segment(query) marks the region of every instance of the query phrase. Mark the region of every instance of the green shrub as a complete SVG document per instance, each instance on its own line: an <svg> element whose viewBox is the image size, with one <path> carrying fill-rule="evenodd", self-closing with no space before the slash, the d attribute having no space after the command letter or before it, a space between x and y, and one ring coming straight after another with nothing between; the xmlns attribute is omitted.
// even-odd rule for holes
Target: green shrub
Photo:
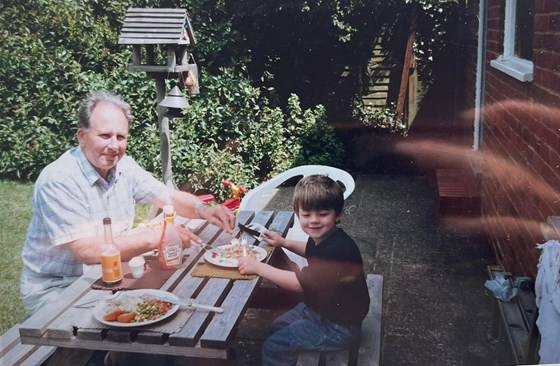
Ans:
<svg viewBox="0 0 560 366"><path fill-rule="evenodd" d="M225 178L250 189L262 181L293 166L319 162L331 165L342 160L342 151L333 131L326 125L324 109L320 106L313 110L302 110L297 96L292 95L284 113L281 108L270 105L269 101L243 74L232 69L222 69L221 75L213 76L202 72L201 96L191 99L191 107L185 110L183 118L171 120L171 138L172 162L176 183L186 182L189 191L210 190L222 200L229 195L229 190L219 183ZM325 140L333 147L328 153L324 153ZM316 158L316 154L326 158Z"/></svg>
<svg viewBox="0 0 560 366"><path fill-rule="evenodd" d="M98 0L87 2L76 0L49 1L39 0L35 2L8 2L0 4L0 97L4 102L4 108L0 109L0 178L35 179L43 168L70 147L76 145L76 114L80 101L92 90L107 90L120 95L134 108L135 121L131 127L128 151L140 164L157 176L161 173L160 148L155 87L154 81L144 73L133 73L126 70L131 58L131 49L115 44L125 10L130 6L144 7L155 6L149 1L132 3L122 0ZM171 120L172 163L176 183L187 182L190 190L211 190L225 196L220 180L227 179L251 188L263 180L298 163L315 161L313 154L325 155L320 148L323 143L311 137L315 129L330 144L334 144L334 134L324 126L324 110L321 106L302 111L298 97L292 96L286 106L276 104L275 90L254 87L239 59L228 59L223 52L218 59L210 60L215 50L236 44L238 35L231 27L230 18L222 1L209 0L196 7L201 34L199 39L204 39L203 58L212 68L200 67L201 95L191 99L191 108L187 109L184 117ZM216 29L227 31L226 39L215 36ZM211 15L212 22L201 22L204 14ZM325 158L325 162L336 162L338 158ZM336 149L330 149L334 155L341 153Z"/></svg>
<svg viewBox="0 0 560 366"><path fill-rule="evenodd" d="M372 127L381 131L384 131L396 134L407 135L407 125L397 116L396 107L393 102L390 106L385 108L383 107L365 105L361 99L355 99L352 108L352 116L355 120L359 120L363 125Z"/></svg>

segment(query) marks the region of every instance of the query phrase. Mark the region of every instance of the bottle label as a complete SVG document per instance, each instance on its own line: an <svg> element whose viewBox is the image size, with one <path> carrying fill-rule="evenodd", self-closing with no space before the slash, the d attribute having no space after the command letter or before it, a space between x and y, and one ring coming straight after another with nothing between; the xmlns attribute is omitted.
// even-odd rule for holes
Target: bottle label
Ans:
<svg viewBox="0 0 560 366"><path fill-rule="evenodd" d="M102 255L101 259L102 273L102 278L103 282L108 283L114 283L119 281L122 279L121 258L120 253L112 255Z"/></svg>
<svg viewBox="0 0 560 366"><path fill-rule="evenodd" d="M182 252L181 245L173 242L168 242L163 245L163 253L166 266L177 266L181 264L181 256Z"/></svg>

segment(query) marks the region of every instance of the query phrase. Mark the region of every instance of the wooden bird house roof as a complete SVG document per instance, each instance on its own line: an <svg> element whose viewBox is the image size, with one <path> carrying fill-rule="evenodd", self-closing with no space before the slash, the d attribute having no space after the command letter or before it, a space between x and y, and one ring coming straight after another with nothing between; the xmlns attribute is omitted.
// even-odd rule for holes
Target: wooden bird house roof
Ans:
<svg viewBox="0 0 560 366"><path fill-rule="evenodd" d="M191 45L196 43L191 23L186 9L140 8L129 8L124 19L124 24L119 37L118 43L128 45Z"/></svg>

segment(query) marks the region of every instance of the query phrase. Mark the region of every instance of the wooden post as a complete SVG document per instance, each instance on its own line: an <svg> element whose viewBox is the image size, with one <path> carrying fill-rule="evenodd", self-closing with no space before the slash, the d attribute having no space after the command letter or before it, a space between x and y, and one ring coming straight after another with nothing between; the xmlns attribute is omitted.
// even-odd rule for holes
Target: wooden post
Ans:
<svg viewBox="0 0 560 366"><path fill-rule="evenodd" d="M414 57L413 47L415 39L416 21L416 13L415 9L414 9L408 37L404 60L400 86L397 104L397 117L403 121L404 119L404 109L407 92L409 77L410 73L410 69L413 65Z"/></svg>
<svg viewBox="0 0 560 366"><path fill-rule="evenodd" d="M159 106L159 103L165 98L165 78L161 77L155 77L156 87L156 93L158 105L157 109L158 113L158 120L160 136L160 152L162 164L162 172L163 182L170 187L176 188L175 183L173 182L171 157L170 140L169 118L166 114L166 107Z"/></svg>

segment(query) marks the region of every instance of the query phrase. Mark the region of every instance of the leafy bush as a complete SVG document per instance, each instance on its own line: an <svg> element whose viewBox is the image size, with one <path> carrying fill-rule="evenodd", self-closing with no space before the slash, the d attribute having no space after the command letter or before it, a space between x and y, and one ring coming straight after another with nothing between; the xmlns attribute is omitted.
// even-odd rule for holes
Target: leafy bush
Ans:
<svg viewBox="0 0 560 366"><path fill-rule="evenodd" d="M366 126L370 126L382 131L386 131L391 133L405 135L407 134L407 125L397 116L396 107L393 102L390 106L385 108L383 107L365 105L362 100L356 99L353 103L353 118L359 121Z"/></svg>
<svg viewBox="0 0 560 366"><path fill-rule="evenodd" d="M101 18L92 18L87 7L83 8L78 1L38 1L6 3L0 4L0 21L2 31L0 37L0 95L5 107L0 110L0 176L4 178L18 178L33 179L47 162L51 161L74 143L76 109L81 99L91 86L102 87L108 85L95 69L114 66L105 62L108 57L103 46L103 41L114 39L115 35Z"/></svg>
<svg viewBox="0 0 560 366"><path fill-rule="evenodd" d="M295 165L314 163L320 160L325 164L331 164L342 161L342 151L333 131L326 126L324 108L319 106L314 110L302 110L297 96L292 95L284 113L281 108L272 106L269 101L243 74L232 69L222 69L218 77L202 73L201 96L191 100L191 107L184 111L184 118L172 120L171 129L172 161L176 182L187 182L186 188L191 191L209 190L217 194L220 199L224 199L229 193L219 182L224 179L233 181L248 188L252 188L265 179ZM309 142L317 143L320 139L327 140L333 148L324 153L324 142L314 146ZM314 153L321 155L323 159L316 159Z"/></svg>
<svg viewBox="0 0 560 366"><path fill-rule="evenodd" d="M158 6L159 2L153 1L97 0L89 2L77 0L48 1L39 0L35 2L3 2L0 6L0 66L0 95L6 107L0 110L0 178L34 179L44 167L76 143L76 114L79 103L92 90L107 90L120 95L132 105L135 114L128 151L144 167L158 176L161 169L155 82L143 73L131 73L126 69L131 58L130 48L116 45L119 28L128 6L145 7ZM251 187L268 177L292 166L295 161L303 163L314 160L312 153L325 154L315 146L302 146L302 137L315 144L312 127L325 134L324 111L320 106L303 112L295 95L284 109L277 104L274 88L262 89L253 86L243 67L243 52L232 52L240 37L231 26L231 18L223 1L209 0L189 7L192 18L198 20L197 38L204 40L200 56L211 68L200 67L201 95L192 99L192 107L186 111L184 118L171 120L172 163L176 182L188 182L191 190L205 189L220 192L220 179L227 179ZM226 32L227 37L216 37L216 30ZM341 160L337 157L324 161L335 162ZM336 149L332 149L332 155L341 153Z"/></svg>

